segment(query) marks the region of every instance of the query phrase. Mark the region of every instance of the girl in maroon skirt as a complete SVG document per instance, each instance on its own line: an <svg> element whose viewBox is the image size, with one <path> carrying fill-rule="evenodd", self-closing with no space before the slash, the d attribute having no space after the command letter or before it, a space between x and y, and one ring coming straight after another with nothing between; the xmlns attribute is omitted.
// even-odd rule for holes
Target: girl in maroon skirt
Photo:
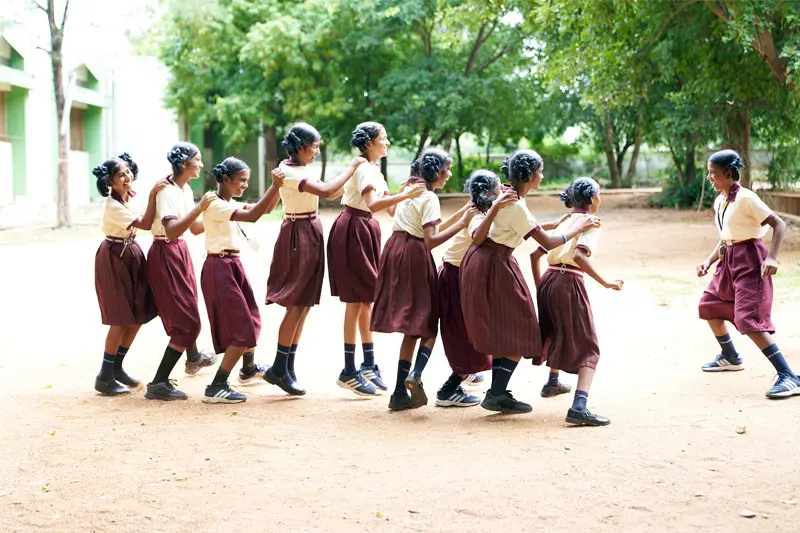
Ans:
<svg viewBox="0 0 800 533"><path fill-rule="evenodd" d="M721 348L721 353L712 361L703 365L702 370L709 372L741 370L743 361L734 346L724 321L731 322L741 334L747 335L765 355L776 370L777 377L773 385L766 393L767 398L778 399L800 394L800 380L790 367L772 337L774 327L771 318L773 295L772 275L777 272L777 258L787 225L755 193L739 185L739 172L745 165L734 150L723 150L712 155L708 162L708 179L719 194L714 203L716 226L721 239L708 258L697 267L697 276L704 276L715 262L720 261L713 276L699 303L699 317L707 321ZM767 225L773 228L771 245L768 251L762 240L767 231Z"/></svg>
<svg viewBox="0 0 800 533"><path fill-rule="evenodd" d="M547 234L528 210L525 198L529 190L536 189L542 180L543 161L537 153L531 150L519 150L506 159L501 169L520 199L501 210L499 204L495 203L473 235L473 242L462 260L460 281L462 313L471 344L478 352L493 354L493 374L491 387L481 405L491 411L510 413L529 413L532 409L530 405L515 399L507 388L511 376L521 358L531 359L534 364L541 364L543 360L541 336L531 294L512 252L528 238L532 237L547 250L566 242L584 230L599 225L599 220L587 215L565 234L557 236Z"/></svg>
<svg viewBox="0 0 800 533"><path fill-rule="evenodd" d="M295 355L306 317L311 307L319 303L324 275L325 251L323 240L322 225L318 217L318 197L332 199L342 195L342 188L352 176L357 166L365 161L362 157L354 158L346 171L330 182L321 182L308 167L317 157L321 140L319 132L310 124L298 123L289 130L282 144L290 158L282 162L274 174L283 181L280 194L284 212L284 219L275 245L268 280L266 304L277 303L287 309L279 329L277 350L274 365L264 373L264 379L292 395L303 395L306 391L297 382L294 366Z"/></svg>
<svg viewBox="0 0 800 533"><path fill-rule="evenodd" d="M378 389L384 391L388 389L375 362L373 338L370 325L381 247L381 226L372 214L386 209L393 217L397 203L418 196L427 189L421 183L398 194L391 195L380 169L379 160L386 156L390 144L384 127L380 123L366 122L357 126L352 135L351 145L359 149L361 155L367 162L358 166L352 179L345 184L342 200L343 209L331 228L327 246L331 294L346 304L344 320L344 345L345 365L337 381L338 386L352 390L357 395L375 395ZM355 365L355 352L357 333L361 336L364 360L359 369Z"/></svg>
<svg viewBox="0 0 800 533"><path fill-rule="evenodd" d="M207 403L236 403L246 401L246 396L231 389L228 382L231 371L240 358L245 357L239 381L247 382L263 375L265 369L254 363L254 352L261 328L261 318L253 292L239 257L246 236L238 222L256 222L263 214L271 211L277 203L280 180L275 180L266 193L255 205L236 202L233 198L242 196L249 183L250 169L242 160L230 157L214 167L213 174L218 184L216 195L203 214L206 250L206 258L201 274L201 285L208 314L215 351L224 355L218 371L211 384L206 387L203 401Z"/></svg>
<svg viewBox="0 0 800 533"><path fill-rule="evenodd" d="M389 403L390 410L402 410L420 407L428 403L421 379L436 337L439 317L436 270L431 250L448 240L468 225L477 210L474 206L441 223L439 200L433 190L442 188L450 177L452 160L446 152L435 148L427 148L420 157L418 164L420 177L409 180L409 184L424 183L428 190L418 197L401 202L395 210L393 232L381 254L374 306L370 327L375 332L405 334L400 349L396 386ZM413 372L411 366L418 339L420 344Z"/></svg>
<svg viewBox="0 0 800 533"><path fill-rule="evenodd" d="M443 262L438 272L438 290L441 336L445 354L453 372L437 393L436 405L442 407L466 407L478 405L481 400L476 396L467 394L461 386L466 377L491 369L492 363L491 355L479 352L470 343L462 315L459 280L461 260L472 242L472 232L477 229L491 205L501 194L500 180L493 172L486 170L477 170L470 176L465 189L471 194L471 201L462 208L461 212L466 211L471 205L477 207L479 211L472 219L469 225L454 236L443 258ZM518 200L515 192L506 192L498 201L498 209Z"/></svg>
<svg viewBox="0 0 800 533"><path fill-rule="evenodd" d="M206 193L199 204L195 205L189 181L200 177L203 166L198 148L191 143L181 142L174 146L167 156L174 170L167 186L158 193L156 201L156 215L152 230L154 241L148 252L147 273L155 297L159 315L170 340L154 378L147 386L145 398L169 401L187 399L186 394L176 388L169 378L171 372L184 352L195 344L201 327L198 305L196 279L188 247L182 237L187 230L196 235L203 232L203 223L196 220L216 196L214 192Z"/></svg>
<svg viewBox="0 0 800 533"><path fill-rule="evenodd" d="M607 289L621 290L623 284L621 280L607 281L595 270L589 258L596 250L600 229L592 228L571 239L566 243L547 252L541 247L531 254L532 269L537 288L537 297L544 355L551 370L551 379L545 387L552 384L554 374L557 382L559 369L579 376L572 407L567 412L566 422L574 425L604 426L610 423L609 419L595 414L587 409L587 399L599 356L599 347L595 330L592 310L583 281L583 274L586 273ZM555 234L565 233L578 222L574 219L586 214L596 214L601 202L598 183L590 178L578 178L560 194L567 208L573 208L573 213L556 228ZM540 258L546 254L549 267L542 277L540 269Z"/></svg>
<svg viewBox="0 0 800 533"><path fill-rule="evenodd" d="M105 198L103 208L102 227L105 237L96 254L95 263L95 286L103 324L110 326L106 337L103 364L95 382L95 389L102 394L112 396L127 393L141 384L139 380L128 375L122 368L123 361L141 326L150 321L157 315L155 303L147 278L145 256L135 239L136 229L150 230L155 214L155 201L157 193L166 185L166 181L158 182L151 191L144 216L139 216L129 204L135 194L131 187L138 173L138 166L126 152L119 156L108 160L93 169L98 193Z"/></svg>

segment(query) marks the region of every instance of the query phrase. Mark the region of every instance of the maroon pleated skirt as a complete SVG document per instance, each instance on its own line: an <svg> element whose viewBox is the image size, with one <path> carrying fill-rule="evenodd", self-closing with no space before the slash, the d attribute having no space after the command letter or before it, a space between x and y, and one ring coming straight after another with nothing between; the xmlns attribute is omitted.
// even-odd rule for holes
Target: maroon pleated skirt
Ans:
<svg viewBox="0 0 800 533"><path fill-rule="evenodd" d="M374 301L375 289L381 250L381 232L380 225L370 212L345 206L332 226L327 243L329 278L331 295L339 297L340 301L349 303L362 302L370 303Z"/></svg>
<svg viewBox="0 0 800 533"><path fill-rule="evenodd" d="M515 355L534 360L532 364L539 365L543 362L541 334L530 290L512 253L512 248L487 240L481 246L471 245L462 261L460 279L462 312L471 344L478 352L489 353L497 357Z"/></svg>
<svg viewBox="0 0 800 533"><path fill-rule="evenodd" d="M548 269L542 277L537 292L540 325L545 359L549 367L574 374L582 367L596 368L599 357L599 347L595 329L592 310L582 275Z"/></svg>
<svg viewBox="0 0 800 533"><path fill-rule="evenodd" d="M201 272L201 285L208 314L215 353L223 353L230 346L255 347L261 330L261 316L252 289L239 257L207 256Z"/></svg>
<svg viewBox="0 0 800 533"><path fill-rule="evenodd" d="M438 289L441 337L445 353L451 368L457 374L462 375L486 371L492 369L492 356L478 351L470 343L461 308L460 287L460 268L444 261L438 272Z"/></svg>
<svg viewBox="0 0 800 533"><path fill-rule="evenodd" d="M309 307L319 304L325 269L325 252L322 225L318 217L312 219L284 220L275 245L268 279L266 304L276 303L285 307Z"/></svg>
<svg viewBox="0 0 800 533"><path fill-rule="evenodd" d="M704 320L719 319L731 322L741 334L753 332L765 332L774 333L775 329L771 319L771 309L773 301L773 284L772 277L761 278L761 267L768 254L768 250L761 239L753 239L725 247L725 254L717 267L710 282L699 303L699 317Z"/></svg>
<svg viewBox="0 0 800 533"><path fill-rule="evenodd" d="M148 251L147 262L147 273L162 323L171 343L181 347L190 347L194 345L201 330L196 279L193 265L186 242L182 239L170 242L156 239Z"/></svg>
<svg viewBox="0 0 800 533"><path fill-rule="evenodd" d="M148 281L145 256L137 242L131 242L125 247L124 243L104 240L98 249L95 260L95 286L103 324L111 326L141 325L147 323L157 316L156 304Z"/></svg>
<svg viewBox="0 0 800 533"><path fill-rule="evenodd" d="M437 288L437 275L434 261L432 256L425 246L424 241L403 231L394 231L381 254L374 304L370 327L372 331L384 333L402 333L409 336L430 339L436 338L439 317Z"/></svg>

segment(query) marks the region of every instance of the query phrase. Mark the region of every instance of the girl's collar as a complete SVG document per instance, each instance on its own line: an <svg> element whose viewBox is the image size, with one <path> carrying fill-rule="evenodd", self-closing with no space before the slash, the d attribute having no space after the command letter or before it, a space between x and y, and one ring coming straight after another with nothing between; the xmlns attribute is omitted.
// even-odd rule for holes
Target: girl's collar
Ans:
<svg viewBox="0 0 800 533"><path fill-rule="evenodd" d="M409 178L408 183L418 184L420 183L425 184L426 187L428 191L433 191L434 189L434 183L427 182L427 181L422 178L418 177L413 177Z"/></svg>
<svg viewBox="0 0 800 533"><path fill-rule="evenodd" d="M727 196L726 197L726 202L730 203L735 201L738 192L741 188L740 184L738 182L734 182Z"/></svg>
<svg viewBox="0 0 800 533"><path fill-rule="evenodd" d="M293 160L289 158L290 159L284 159L281 163L286 165L289 166L303 166Z"/></svg>
<svg viewBox="0 0 800 533"><path fill-rule="evenodd" d="M110 193L111 198L115 200L124 205L127 203L122 199L122 197L116 191L112 189ZM135 191L131 190L128 193L129 200L133 198L136 194Z"/></svg>
<svg viewBox="0 0 800 533"><path fill-rule="evenodd" d="M573 207L573 213L580 214L590 214L590 212L588 209L575 207L574 209Z"/></svg>

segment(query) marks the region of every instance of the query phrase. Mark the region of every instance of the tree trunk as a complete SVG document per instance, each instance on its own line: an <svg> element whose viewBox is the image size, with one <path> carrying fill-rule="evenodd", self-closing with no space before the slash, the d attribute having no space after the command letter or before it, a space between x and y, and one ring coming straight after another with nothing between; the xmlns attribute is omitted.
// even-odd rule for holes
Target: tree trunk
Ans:
<svg viewBox="0 0 800 533"><path fill-rule="evenodd" d="M728 118L725 130L726 138L726 147L737 151L739 154L744 164L744 168L740 172L740 183L742 187L750 188L751 184L750 146L751 142L751 118L748 110L743 110L733 114Z"/></svg>
<svg viewBox="0 0 800 533"><path fill-rule="evenodd" d="M322 167L320 180L324 182L325 181L327 162L327 145L323 143L320 148L321 156L321 163Z"/></svg>
<svg viewBox="0 0 800 533"><path fill-rule="evenodd" d="M462 156L460 145L460 134L455 137L456 152L457 158L457 166L458 176L459 180L463 180L464 172Z"/></svg>
<svg viewBox="0 0 800 533"><path fill-rule="evenodd" d="M611 179L611 188L620 188L621 184L621 173L617 164L614 147L613 138L613 124L610 112L606 112L601 125L601 131L603 140L603 144Z"/></svg>
<svg viewBox="0 0 800 533"><path fill-rule="evenodd" d="M685 151L686 156L685 159L686 169L684 173L687 185L691 185L697 177L696 154L696 148L692 146Z"/></svg>
<svg viewBox="0 0 800 533"><path fill-rule="evenodd" d="M486 155L486 164L489 165L490 163L490 154L491 142L491 138L490 134L487 134Z"/></svg>
<svg viewBox="0 0 800 533"><path fill-rule="evenodd" d="M389 182L388 173L388 156L381 159L381 173L383 174L384 178L387 183Z"/></svg>
<svg viewBox="0 0 800 533"><path fill-rule="evenodd" d="M629 164L625 182L625 187L632 187L635 177L636 167L643 138L643 113L638 115L635 133L634 148Z"/></svg>
<svg viewBox="0 0 800 533"><path fill-rule="evenodd" d="M417 150L414 159L418 159L421 154L429 135L429 128L426 126L424 126L421 133L420 132L420 137Z"/></svg>
<svg viewBox="0 0 800 533"><path fill-rule="evenodd" d="M65 23L67 14L68 1L63 14L62 23L60 28L56 26L54 0L48 0L46 12L49 21L51 48L50 53L57 121L58 143L57 208L57 228L71 227L71 216L69 198L69 151L67 131L69 117L67 116L66 101L63 73L62 50Z"/></svg>
<svg viewBox="0 0 800 533"><path fill-rule="evenodd" d="M671 143L670 143L668 139L667 143L677 172L677 176L679 183L681 187L685 186L686 182L683 172L682 166L682 162L678 159L677 154Z"/></svg>
<svg viewBox="0 0 800 533"><path fill-rule="evenodd" d="M275 127L267 127L265 130L266 156L267 174L270 174L272 170L278 166L277 139Z"/></svg>

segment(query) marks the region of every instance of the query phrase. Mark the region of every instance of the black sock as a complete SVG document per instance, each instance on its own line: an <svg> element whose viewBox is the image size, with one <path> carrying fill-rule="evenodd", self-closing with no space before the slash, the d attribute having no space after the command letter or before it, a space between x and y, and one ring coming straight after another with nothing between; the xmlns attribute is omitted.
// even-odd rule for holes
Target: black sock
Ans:
<svg viewBox="0 0 800 533"><path fill-rule="evenodd" d="M295 368L294 366L295 362L295 358L298 345L296 344L292 344L289 349L289 353L287 361L287 370L290 375L295 375Z"/></svg>
<svg viewBox="0 0 800 533"><path fill-rule="evenodd" d="M721 336L717 336L716 338L721 348L721 352L724 357L729 360L733 360L737 359L739 355L735 348L729 333L724 334L726 335Z"/></svg>
<svg viewBox="0 0 800 533"><path fill-rule="evenodd" d="M797 378L797 377L788 364L777 345L778 344L773 344L761 351L763 352L778 373L786 374L792 377Z"/></svg>
<svg viewBox="0 0 800 533"><path fill-rule="evenodd" d="M228 381L230 373L225 371L220 367L212 381L211 385L219 385L226 384Z"/></svg>
<svg viewBox="0 0 800 533"><path fill-rule="evenodd" d="M187 348L186 352L187 356L187 362L194 363L200 360L200 353L195 343L191 347Z"/></svg>
<svg viewBox="0 0 800 533"><path fill-rule="evenodd" d="M401 360L398 363L398 369L395 393L407 394L404 382L408 376L410 372L411 366L411 362L407 361Z"/></svg>
<svg viewBox="0 0 800 533"><path fill-rule="evenodd" d="M426 347L423 345L418 350L416 359L414 365L414 372L419 378L424 370L424 369L427 364L431 354L431 349Z"/></svg>
<svg viewBox="0 0 800 533"><path fill-rule="evenodd" d="M120 345L117 350L115 359L114 364L114 371L116 372L122 370L123 361L129 350L129 347L124 347Z"/></svg>
<svg viewBox="0 0 800 533"><path fill-rule="evenodd" d="M168 346L165 351L164 355L152 383L162 383L167 382L172 371L182 355L182 353Z"/></svg>
<svg viewBox="0 0 800 533"><path fill-rule="evenodd" d="M495 380L497 372L497 368L498 368L500 364L501 358L493 358L492 363L492 383Z"/></svg>
<svg viewBox="0 0 800 533"><path fill-rule="evenodd" d="M574 394L572 409L576 411L586 411L587 409L588 391L576 390Z"/></svg>
<svg viewBox="0 0 800 533"><path fill-rule="evenodd" d="M255 359L254 350L244 352L242 359L242 369L248 372L252 372L255 362L254 364Z"/></svg>
<svg viewBox="0 0 800 533"><path fill-rule="evenodd" d="M352 374L356 372L355 363L355 353L356 345L352 344L344 343L344 350L345 361L344 374Z"/></svg>
<svg viewBox="0 0 800 533"><path fill-rule="evenodd" d="M375 365L374 354L374 343L370 342L371 343L362 343L362 347L364 356L363 366L367 366L371 367Z"/></svg>
<svg viewBox="0 0 800 533"><path fill-rule="evenodd" d="M288 374L288 361L289 347L278 344L275 359L272 368L274 374L279 377L284 376Z"/></svg>
<svg viewBox="0 0 800 533"><path fill-rule="evenodd" d="M519 362L506 358L500 358L495 377L493 379L490 390L490 393L494 396L502 395L507 391L510 378L514 371L518 363Z"/></svg>
<svg viewBox="0 0 800 533"><path fill-rule="evenodd" d="M103 381L107 381L113 379L114 377L115 354L111 354L104 352L104 356L100 372L98 378Z"/></svg>
<svg viewBox="0 0 800 533"><path fill-rule="evenodd" d="M459 375L453 372L451 375L443 385L441 388L440 393L444 396L448 396L456 391L463 381L463 378Z"/></svg>
<svg viewBox="0 0 800 533"><path fill-rule="evenodd" d="M558 370L552 371L554 370L550 370L549 377L547 384L547 386L557 386L559 383L558 378L559 380L559 372Z"/></svg>

